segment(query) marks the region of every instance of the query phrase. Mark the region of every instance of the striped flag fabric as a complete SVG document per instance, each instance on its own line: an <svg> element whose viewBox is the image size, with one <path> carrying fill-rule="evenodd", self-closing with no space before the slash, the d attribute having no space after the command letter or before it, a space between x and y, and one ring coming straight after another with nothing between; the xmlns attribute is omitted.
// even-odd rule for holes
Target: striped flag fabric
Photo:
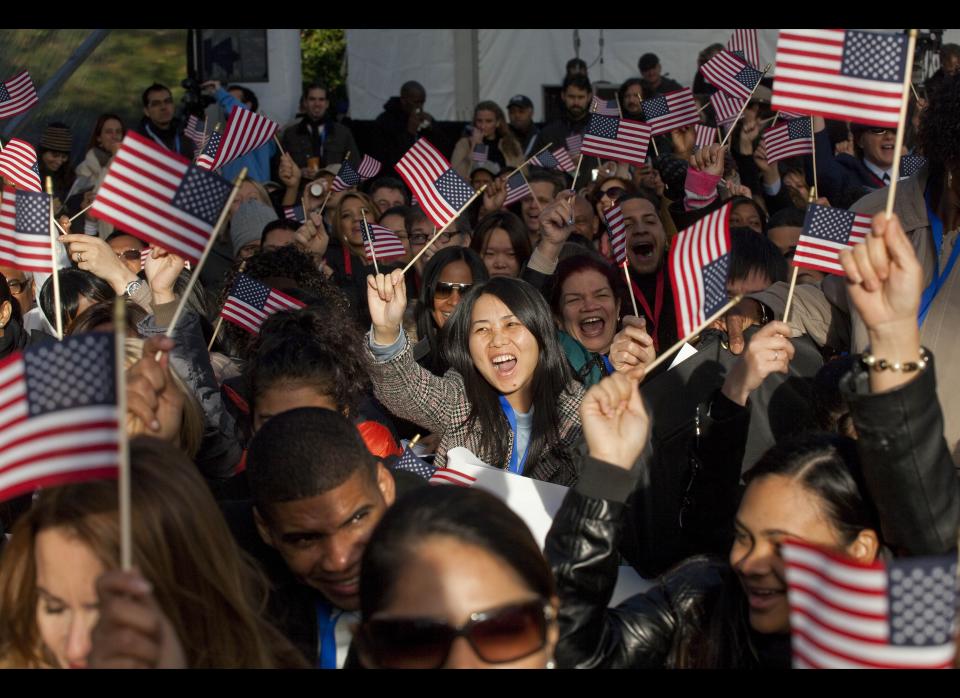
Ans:
<svg viewBox="0 0 960 698"><path fill-rule="evenodd" d="M413 473L421 477L426 480L429 480L435 472L436 468L419 457L413 452L409 446L406 446L397 461L391 469L395 471L399 470Z"/></svg>
<svg viewBox="0 0 960 698"><path fill-rule="evenodd" d="M642 101L641 106L645 121L651 127L651 137L677 130L689 125L694 125L700 122L698 107L693 97L691 87L659 95L650 99Z"/></svg>
<svg viewBox="0 0 960 698"><path fill-rule="evenodd" d="M0 361L0 501L44 487L95 479L116 477L119 465L119 425L116 388L114 335L106 333L91 333L65 337L62 342L48 342L31 346Z"/></svg>
<svg viewBox="0 0 960 698"><path fill-rule="evenodd" d="M570 135L565 139L566 149L571 157L571 158L575 158L580 155L583 141L583 135L576 133Z"/></svg>
<svg viewBox="0 0 960 698"><path fill-rule="evenodd" d="M532 192L526 179L521 171L518 171L506 180L506 197L504 201L504 206L511 205L529 196L532 196Z"/></svg>
<svg viewBox="0 0 960 698"><path fill-rule="evenodd" d="M604 211L604 215L607 231L617 264L622 265L627 261L625 225L621 208L619 205L615 205Z"/></svg>
<svg viewBox="0 0 960 698"><path fill-rule="evenodd" d="M395 168L415 196L422 209L439 228L444 227L475 194L473 187L456 172L452 170L449 163L437 149L424 138L420 138L399 161Z"/></svg>
<svg viewBox="0 0 960 698"><path fill-rule="evenodd" d="M786 110L778 110L777 114L778 113L782 119L789 120L806 116L805 114L798 113Z"/></svg>
<svg viewBox="0 0 960 698"><path fill-rule="evenodd" d="M844 275L843 269L839 262L840 252L862 242L871 230L872 217L846 210L814 204L809 204L807 210L802 231L793 258L794 266L814 269L828 273Z"/></svg>
<svg viewBox="0 0 960 698"><path fill-rule="evenodd" d="M36 152L31 144L26 141L16 138L11 138L0 154L0 173L8 183L20 189L41 193L42 189Z"/></svg>
<svg viewBox="0 0 960 698"><path fill-rule="evenodd" d="M485 144L481 143L474 146L471 152L471 158L474 163L484 163L488 161L489 146Z"/></svg>
<svg viewBox="0 0 960 698"><path fill-rule="evenodd" d="M359 174L346 159L341 165L340 169L334 179L331 187L333 192L340 192L358 186L362 181Z"/></svg>
<svg viewBox="0 0 960 698"><path fill-rule="evenodd" d="M717 128L698 123L694 126L695 130L695 147L701 148L715 144L718 139L718 130Z"/></svg>
<svg viewBox="0 0 960 698"><path fill-rule="evenodd" d="M364 155L357 169L357 171L361 178L361 181L366 181L371 178L376 176L380 171L382 167L382 163L378 160L368 155Z"/></svg>
<svg viewBox="0 0 960 698"><path fill-rule="evenodd" d="M294 310L305 306L305 303L291 297L243 273L239 273L234 281L220 314L222 318L254 334L258 333L261 326L267 318L279 311Z"/></svg>
<svg viewBox="0 0 960 698"><path fill-rule="evenodd" d="M756 68L760 67L759 51L757 29L736 29L727 44L727 50L742 59L750 65Z"/></svg>
<svg viewBox="0 0 960 698"><path fill-rule="evenodd" d="M800 30L780 30L775 61L775 77L771 106L775 109L787 109L795 113L819 115L829 119L845 120L893 128L897 128L906 68L907 36L903 34L881 33L850 30L804 29Z"/></svg>
<svg viewBox="0 0 960 698"><path fill-rule="evenodd" d="M900 177L901 179L910 177L914 175L926 164L927 160L925 157L913 154L909 154L901 156L900 167Z"/></svg>
<svg viewBox="0 0 960 698"><path fill-rule="evenodd" d="M566 172L571 172L575 171L576 167L570 155L565 148L560 147L552 151L545 151L539 155L531 159L531 165L552 169L555 169Z"/></svg>
<svg viewBox="0 0 960 698"><path fill-rule="evenodd" d="M710 98L710 103L713 109L718 125L728 125L735 121L746 101L745 99L731 97L720 91L716 91Z"/></svg>
<svg viewBox="0 0 960 698"><path fill-rule="evenodd" d="M221 139L212 163L207 166L206 162L201 163L198 159L198 166L212 170L218 169L267 143L279 129L279 123L238 105L234 107L228 119Z"/></svg>
<svg viewBox="0 0 960 698"><path fill-rule="evenodd" d="M748 100L762 77L761 71L750 65L740 57L726 50L722 50L705 63L700 70L706 80L730 96L743 100Z"/></svg>
<svg viewBox="0 0 960 698"><path fill-rule="evenodd" d="M142 249L140 253L141 270L145 270L146 261L151 256L152 248L148 246ZM191 265L189 261L184 260L184 269L191 270Z"/></svg>
<svg viewBox="0 0 960 698"><path fill-rule="evenodd" d="M609 116L619 117L621 114L617 100L605 100L595 96L592 99L590 110L591 112Z"/></svg>
<svg viewBox="0 0 960 698"><path fill-rule="evenodd" d="M301 223L305 223L306 218L304 213L303 204L298 204L294 206L284 206L283 209L284 216L286 219Z"/></svg>
<svg viewBox="0 0 960 698"><path fill-rule="evenodd" d="M722 308L728 299L726 287L730 257L729 213L732 205L728 203L705 216L678 234L671 245L669 270L676 311L678 332L680 337L687 337L694 333L708 318Z"/></svg>
<svg viewBox="0 0 960 698"><path fill-rule="evenodd" d="M813 148L811 124L809 118L801 118L785 122L765 131L762 138L766 152L767 163L773 163L786 158L799 155L812 154Z"/></svg>
<svg viewBox="0 0 960 698"><path fill-rule="evenodd" d="M50 198L46 193L17 190L7 185L3 190L2 203L0 203L0 265L7 266L29 272L42 273L52 273L53 268L50 231Z"/></svg>
<svg viewBox="0 0 960 698"><path fill-rule="evenodd" d="M464 487L472 487L478 478L467 473L452 467L443 467L435 470L428 480L429 484L434 485L452 485Z"/></svg>
<svg viewBox="0 0 960 698"><path fill-rule="evenodd" d="M399 237L391 230L381 225L368 223L361 220L361 232L364 244L367 263L372 263L375 255L378 261L389 261L406 256L407 251Z"/></svg>
<svg viewBox="0 0 960 698"><path fill-rule="evenodd" d="M955 653L956 577L956 556L899 558L885 564L880 561L864 564L800 541L786 540L780 549L784 562L790 612L791 642L794 668L831 669L854 668L944 669L952 666Z"/></svg>
<svg viewBox="0 0 960 698"><path fill-rule="evenodd" d="M207 170L212 170L215 156L219 148L222 137L221 132L215 131L208 137L202 149L196 159L197 166Z"/></svg>
<svg viewBox="0 0 960 698"><path fill-rule="evenodd" d="M597 114L592 114L583 139L582 153L641 166L645 163L648 148L651 136L651 126L642 122Z"/></svg>
<svg viewBox="0 0 960 698"><path fill-rule="evenodd" d="M121 228L151 245L158 245L197 265L233 186L221 177L190 164L185 158L156 144L133 131L128 131L96 195L91 212L95 217Z"/></svg>
<svg viewBox="0 0 960 698"><path fill-rule="evenodd" d="M24 70L0 84L0 118L9 118L26 111L38 103L38 95L28 72Z"/></svg>
<svg viewBox="0 0 960 698"><path fill-rule="evenodd" d="M204 122L199 119L196 115L190 115L187 120L184 129L184 135L188 137L195 145L198 150L203 150L205 143Z"/></svg>

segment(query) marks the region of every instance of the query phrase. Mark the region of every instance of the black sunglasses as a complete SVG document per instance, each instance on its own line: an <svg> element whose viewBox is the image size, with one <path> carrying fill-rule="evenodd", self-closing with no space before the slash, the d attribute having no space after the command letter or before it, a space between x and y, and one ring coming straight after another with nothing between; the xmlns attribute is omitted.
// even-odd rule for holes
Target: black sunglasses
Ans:
<svg viewBox="0 0 960 698"><path fill-rule="evenodd" d="M888 132L896 134L896 130L891 128L873 127L866 130L873 135L882 135Z"/></svg>
<svg viewBox="0 0 960 698"><path fill-rule="evenodd" d="M473 284L456 283L448 282L438 282L434 290L434 297L440 300L447 299L453 294L454 290L458 291L461 296L472 287Z"/></svg>
<svg viewBox="0 0 960 698"><path fill-rule="evenodd" d="M605 196L613 200L615 200L627 192L624 188L614 186L607 189L601 192L601 198Z"/></svg>
<svg viewBox="0 0 960 698"><path fill-rule="evenodd" d="M462 637L466 639L474 651L485 663L496 664L519 660L541 650L546 645L548 624L555 618L555 611L546 601L539 599L471 614L469 621L457 628L435 620L423 618L408 618L372 619L361 625L358 634L361 647L376 667L391 669L405 668L436 669L445 665L455 638Z"/></svg>
<svg viewBox="0 0 960 698"><path fill-rule="evenodd" d="M118 258L127 260L132 261L137 261L141 260L141 250L126 250L116 253Z"/></svg>

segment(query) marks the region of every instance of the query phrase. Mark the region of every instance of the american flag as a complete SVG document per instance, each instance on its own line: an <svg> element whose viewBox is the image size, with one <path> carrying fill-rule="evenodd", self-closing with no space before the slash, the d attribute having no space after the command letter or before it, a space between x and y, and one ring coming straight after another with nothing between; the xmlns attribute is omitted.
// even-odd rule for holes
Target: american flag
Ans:
<svg viewBox="0 0 960 698"><path fill-rule="evenodd" d="M489 149L488 145L482 143L474 145L471 154L472 161L476 163L484 163L488 161Z"/></svg>
<svg viewBox="0 0 960 698"><path fill-rule="evenodd" d="M116 389L114 335L105 333L92 333L63 338L63 342L49 342L31 346L0 361L0 501L44 487L92 479L115 477L119 466L119 426Z"/></svg>
<svg viewBox="0 0 960 698"><path fill-rule="evenodd" d="M950 668L955 654L956 574L956 556L900 558L885 564L879 561L869 564L860 563L802 542L789 540L782 545L790 611L791 642L794 668L873 668L929 669Z"/></svg>
<svg viewBox="0 0 960 698"><path fill-rule="evenodd" d="M910 177L917 173L926 163L927 159L922 156L911 154L902 156L900 164L900 177L901 179Z"/></svg>
<svg viewBox="0 0 960 698"><path fill-rule="evenodd" d="M333 181L332 188L332 192L340 192L358 186L362 181L359 174L348 161L344 161Z"/></svg>
<svg viewBox="0 0 960 698"><path fill-rule="evenodd" d="M202 150L205 144L204 122L199 119L196 115L190 115L188 118L184 128L184 134L196 145L197 149Z"/></svg>
<svg viewBox="0 0 960 698"><path fill-rule="evenodd" d="M788 120L792 119L799 118L806 115L801 113L793 112L786 110L778 110L777 113L779 114L780 118Z"/></svg>
<svg viewBox="0 0 960 698"><path fill-rule="evenodd" d="M789 157L813 153L812 132L809 118L801 118L788 121L769 129L763 134L762 139L766 152L767 163L773 163Z"/></svg>
<svg viewBox="0 0 960 698"><path fill-rule="evenodd" d="M621 114L617 100L605 100L595 96L592 99L590 110L591 112L609 116L619 117Z"/></svg>
<svg viewBox="0 0 960 698"><path fill-rule="evenodd" d="M679 233L671 245L670 256L670 274L676 311L678 332L682 338L693 334L705 320L722 308L728 299L726 285L730 256L729 214L732 204L727 203Z"/></svg>
<svg viewBox="0 0 960 698"><path fill-rule="evenodd" d="M207 166L206 162L201 163L198 159L198 166L212 170L218 169L262 146L270 140L279 128L277 122L240 106L235 106L228 118L222 139L211 164Z"/></svg>
<svg viewBox="0 0 960 698"><path fill-rule="evenodd" d="M377 224L371 224L361 221L361 232L364 244L367 263L374 261L374 253L379 261L388 261L406 256L406 250L401 240L392 230Z"/></svg>
<svg viewBox="0 0 960 698"><path fill-rule="evenodd" d="M760 64L757 31L756 29L736 29L727 44L727 50L736 55L752 66L759 68Z"/></svg>
<svg viewBox="0 0 960 698"><path fill-rule="evenodd" d="M123 141L96 196L91 212L98 218L123 229L151 244L160 246L196 264L199 260L232 188L229 182L212 173L191 165L186 159L129 130Z"/></svg>
<svg viewBox="0 0 960 698"><path fill-rule="evenodd" d="M710 98L710 103L713 108L716 120L719 125L728 125L735 120L743 107L746 99L737 98L731 97L720 91L716 91Z"/></svg>
<svg viewBox="0 0 960 698"><path fill-rule="evenodd" d="M718 128L707 126L703 124L697 124L694 126L695 130L695 146L700 148L709 146L716 143L718 139Z"/></svg>
<svg viewBox="0 0 960 698"><path fill-rule="evenodd" d="M644 164L651 136L651 129L649 125L642 122L614 117L592 114L585 133L581 153L634 164L640 166Z"/></svg>
<svg viewBox="0 0 960 698"><path fill-rule="evenodd" d="M285 206L283 209L284 215L286 219L302 223L306 220L302 204L298 204L294 206Z"/></svg>
<svg viewBox="0 0 960 698"><path fill-rule="evenodd" d="M3 188L3 197L0 206L0 265L37 273L52 273L53 265L52 261L50 229L50 199L47 194L40 192L28 192L8 186Z"/></svg>
<svg viewBox="0 0 960 698"><path fill-rule="evenodd" d="M140 255L141 266L141 270L145 270L146 261L151 256L152 248L148 246L142 249ZM184 260L184 268L190 271L191 266L189 261Z"/></svg>
<svg viewBox="0 0 960 698"><path fill-rule="evenodd" d="M849 30L804 29L800 30L780 30L777 48L775 80L771 104L774 109L789 109L797 113L818 115L831 119L846 120L895 128L898 124L906 66L907 36L903 34L888 34Z"/></svg>
<svg viewBox="0 0 960 698"><path fill-rule="evenodd" d="M36 90L30 77L28 71L23 71L0 84L0 118L8 118L24 112L39 102Z"/></svg>
<svg viewBox="0 0 960 698"><path fill-rule="evenodd" d="M9 184L28 191L41 192L42 190L36 152L31 144L21 139L11 138L0 154L0 173Z"/></svg>
<svg viewBox="0 0 960 698"><path fill-rule="evenodd" d="M870 216L855 213L851 211L814 204L809 204L807 210L803 227L793 259L794 266L814 269L843 276L844 272L839 262L839 252L863 241L870 231L872 220Z"/></svg>
<svg viewBox="0 0 960 698"><path fill-rule="evenodd" d="M504 205L510 205L527 197L533 194L526 179L521 171L517 171L506 181L506 197L504 201Z"/></svg>
<svg viewBox="0 0 960 698"><path fill-rule="evenodd" d="M449 163L438 150L425 139L421 137L400 160L394 168L398 172L416 197L424 211L439 228L444 227L474 195L476 190L451 168Z"/></svg>
<svg viewBox="0 0 960 698"><path fill-rule="evenodd" d="M539 155L531 159L531 165L568 172L573 172L576 168L575 164L565 148L560 147L552 151L545 151Z"/></svg>
<svg viewBox="0 0 960 698"><path fill-rule="evenodd" d="M196 159L197 166L207 170L212 170L212 167L216 153L219 148L222 137L221 132L215 131L207 138L207 141Z"/></svg>
<svg viewBox="0 0 960 698"><path fill-rule="evenodd" d="M583 140L583 135L574 133L568 136L565 140L567 150L571 158L575 158L579 156L581 151Z"/></svg>
<svg viewBox="0 0 960 698"><path fill-rule="evenodd" d="M404 471L413 473L421 477L426 480L429 480L436 470L436 468L419 457L407 446L393 467L393 471Z"/></svg>
<svg viewBox="0 0 960 698"><path fill-rule="evenodd" d="M680 129L686 126L700 123L697 105L693 98L691 87L683 89L663 94L643 101L641 105L645 121L651 128L651 137Z"/></svg>
<svg viewBox="0 0 960 698"><path fill-rule="evenodd" d="M477 478L454 468L448 467L443 467L435 470L429 479L429 484L438 485L454 485L464 487L472 487L476 481Z"/></svg>
<svg viewBox="0 0 960 698"><path fill-rule="evenodd" d="M722 50L701 67L701 72L708 81L731 96L744 100L748 100L762 77L762 72L728 50Z"/></svg>
<svg viewBox="0 0 960 698"><path fill-rule="evenodd" d="M380 171L382 167L382 163L376 159L368 155L364 155L358 168L357 169L362 181L366 181L371 178L376 176Z"/></svg>
<svg viewBox="0 0 960 698"><path fill-rule="evenodd" d="M280 311L297 309L306 306L302 302L274 289L243 273L239 273L232 286L220 314L222 318L254 334L258 333L261 326L268 317Z"/></svg>
<svg viewBox="0 0 960 698"><path fill-rule="evenodd" d="M627 259L625 226L622 211L619 205L615 205L603 212L611 245L618 265L622 265Z"/></svg>

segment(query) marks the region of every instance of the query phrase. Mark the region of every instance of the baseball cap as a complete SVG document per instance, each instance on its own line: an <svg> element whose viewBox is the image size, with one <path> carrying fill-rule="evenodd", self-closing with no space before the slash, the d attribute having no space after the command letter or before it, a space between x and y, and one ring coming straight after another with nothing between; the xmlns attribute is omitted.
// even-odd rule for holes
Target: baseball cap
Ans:
<svg viewBox="0 0 960 698"><path fill-rule="evenodd" d="M508 103L508 109L511 107L532 108L534 107L533 103L527 96L518 94L511 98Z"/></svg>

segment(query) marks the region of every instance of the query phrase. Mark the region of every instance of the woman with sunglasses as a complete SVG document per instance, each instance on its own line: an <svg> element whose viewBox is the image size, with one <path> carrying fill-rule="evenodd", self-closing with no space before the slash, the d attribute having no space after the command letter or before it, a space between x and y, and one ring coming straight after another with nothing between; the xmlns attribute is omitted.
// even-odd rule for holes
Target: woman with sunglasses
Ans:
<svg viewBox="0 0 960 698"><path fill-rule="evenodd" d="M613 206L621 195L636 193L633 183L615 176L596 181L588 197L593 205L605 231L605 223L604 212Z"/></svg>
<svg viewBox="0 0 960 698"><path fill-rule="evenodd" d="M406 305L406 284L399 269L388 275L368 276L368 304L373 323L366 344L374 365L371 375L376 396L393 414L422 426L440 438L435 464L444 467L448 450L461 445L492 466L537 479L569 485L576 481L577 474L572 465L571 449L580 432L577 409L584 389L575 379L558 342L550 311L541 293L524 281L499 276L472 287L446 323L439 338L451 369L440 378L417 364L401 325Z"/></svg>
<svg viewBox="0 0 960 698"><path fill-rule="evenodd" d="M433 256L424 269L424 278L416 308L416 323L419 340L413 351L415 360L422 366L438 376L442 376L450 368L443 355L439 339L440 332L471 287L490 279L487 270L480 258L472 249L456 246L442 249Z"/></svg>
<svg viewBox="0 0 960 698"><path fill-rule="evenodd" d="M523 521L496 497L481 490L455 487L425 487L411 491L390 508L376 529L364 552L360 585L361 622L355 640L361 665L370 668L553 668L553 651L558 638L557 599L552 574L537 544Z"/></svg>

